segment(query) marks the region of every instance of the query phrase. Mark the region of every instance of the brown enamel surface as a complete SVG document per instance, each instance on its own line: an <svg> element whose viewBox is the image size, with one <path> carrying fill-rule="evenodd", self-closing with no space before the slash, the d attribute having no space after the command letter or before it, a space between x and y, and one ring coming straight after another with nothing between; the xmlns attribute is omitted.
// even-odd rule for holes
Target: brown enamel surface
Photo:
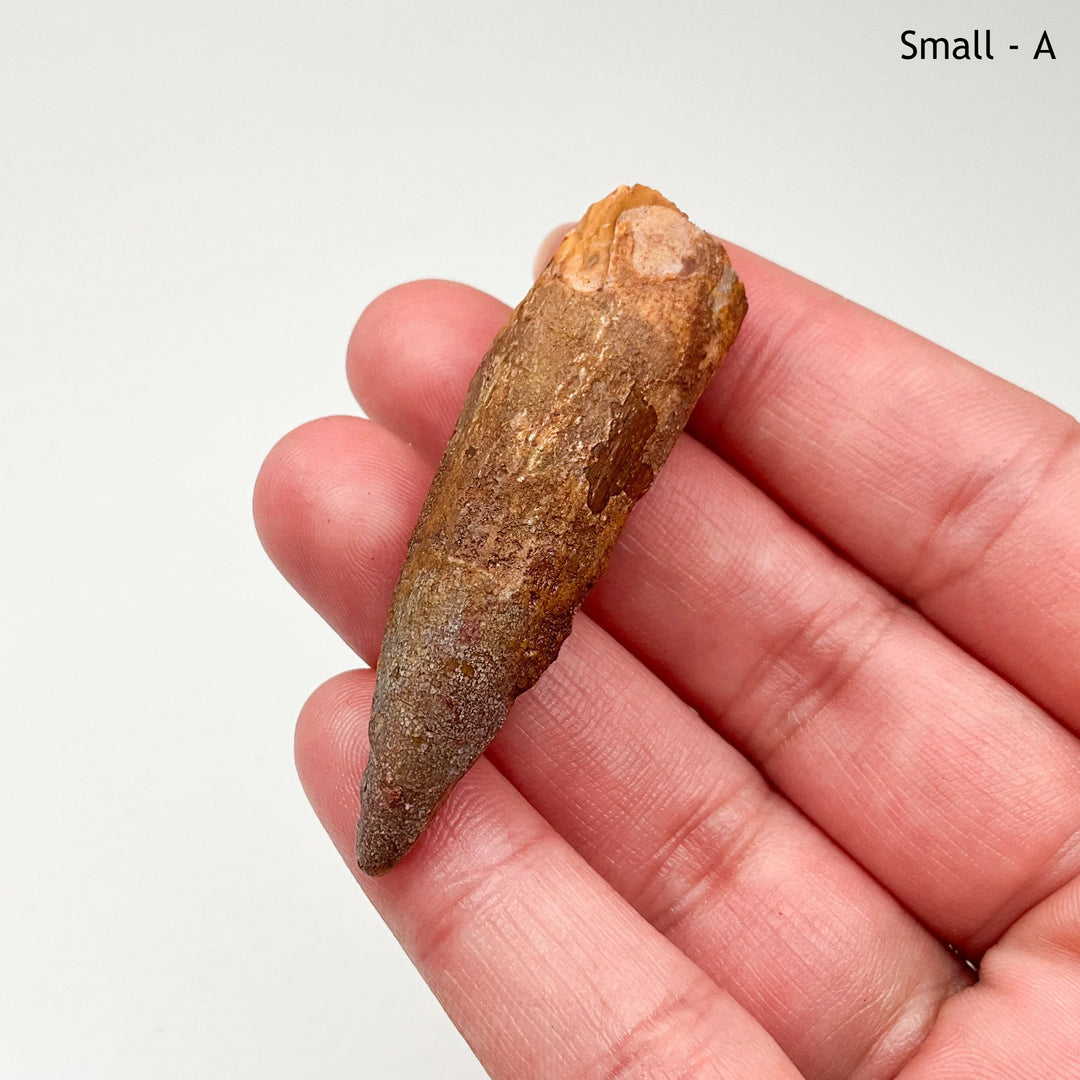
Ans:
<svg viewBox="0 0 1080 1080"><path fill-rule="evenodd" d="M379 659L370 725L371 756L362 783L356 858L369 875L387 871L409 850L446 795L497 733L514 698L532 685L556 656L570 629L573 614L603 570L622 524L665 460L700 394L733 340L746 310L745 296L721 245L647 187L622 188L590 209L500 332L471 382L465 405L425 502L396 589Z"/></svg>

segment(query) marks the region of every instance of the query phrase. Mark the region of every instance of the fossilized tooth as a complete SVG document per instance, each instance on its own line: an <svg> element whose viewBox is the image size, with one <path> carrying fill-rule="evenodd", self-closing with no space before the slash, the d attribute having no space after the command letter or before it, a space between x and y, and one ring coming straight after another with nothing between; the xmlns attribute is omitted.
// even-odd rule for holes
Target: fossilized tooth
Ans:
<svg viewBox="0 0 1080 1080"><path fill-rule="evenodd" d="M370 724L370 757L362 782L356 853L360 869L375 876L391 868L411 847L448 793L499 731L511 704L554 660L571 627L574 612L602 571L629 511L653 481L705 386L736 336L746 309L745 293L722 246L654 190L623 186L589 209L497 336L470 384L465 404L425 502L394 594L378 664Z"/></svg>

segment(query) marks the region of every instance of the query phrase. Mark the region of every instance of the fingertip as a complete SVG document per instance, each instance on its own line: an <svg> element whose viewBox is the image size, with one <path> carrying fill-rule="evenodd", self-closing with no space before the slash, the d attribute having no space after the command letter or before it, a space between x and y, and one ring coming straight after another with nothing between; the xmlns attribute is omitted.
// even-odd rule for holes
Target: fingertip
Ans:
<svg viewBox="0 0 1080 1080"><path fill-rule="evenodd" d="M452 429L473 372L509 313L509 309L495 298L470 286L446 280L419 280L394 287L372 301L357 320L347 348L347 377L353 393L364 411L428 453L437 455Z"/></svg>
<svg viewBox="0 0 1080 1080"><path fill-rule="evenodd" d="M356 821L359 814L359 783L368 752L367 725L375 675L369 668L341 673L327 680L312 693L301 708L294 735L294 758L300 782L317 816L343 857L350 866L356 865L353 852Z"/></svg>
<svg viewBox="0 0 1080 1080"><path fill-rule="evenodd" d="M256 482L254 509L257 532L269 558L295 589L365 658L372 661L377 652L393 584L430 477L428 466L396 436L371 420L348 416L323 418L300 426L282 438L269 453Z"/></svg>
<svg viewBox="0 0 1080 1080"><path fill-rule="evenodd" d="M339 439L356 425L367 423L361 418L337 415L305 422L279 438L267 453L256 476L252 496L252 512L256 531L266 552L277 566L284 527L288 525L298 496L306 487L322 456L319 448Z"/></svg>

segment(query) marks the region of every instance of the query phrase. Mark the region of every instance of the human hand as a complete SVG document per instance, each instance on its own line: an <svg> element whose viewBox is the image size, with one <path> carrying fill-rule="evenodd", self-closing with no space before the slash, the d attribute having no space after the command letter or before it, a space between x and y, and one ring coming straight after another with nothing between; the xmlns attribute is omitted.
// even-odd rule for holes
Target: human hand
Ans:
<svg viewBox="0 0 1080 1080"><path fill-rule="evenodd" d="M1062 412L882 319L749 253L728 247L751 303L741 334L653 488L637 507L557 662L515 706L498 738L452 794L412 853L383 879L358 878L493 1077L782 1077L927 1080L1080 1076L1080 428ZM392 289L364 312L349 344L349 382L371 420L324 418L290 433L270 453L256 486L255 515L265 547L287 578L365 660L373 664L404 548L473 371L509 309L467 286L427 281ZM297 730L297 767L312 803L350 868L373 671L332 678L305 705ZM946 944L981 965L977 978Z"/></svg>

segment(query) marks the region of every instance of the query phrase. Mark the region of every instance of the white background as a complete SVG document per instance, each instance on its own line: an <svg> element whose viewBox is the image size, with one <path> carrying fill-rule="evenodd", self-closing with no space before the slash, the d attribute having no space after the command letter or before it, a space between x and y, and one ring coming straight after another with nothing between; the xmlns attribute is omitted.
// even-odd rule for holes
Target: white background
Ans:
<svg viewBox="0 0 1080 1080"><path fill-rule="evenodd" d="M345 342L361 307L386 287L414 276L454 276L516 302L528 286L532 252L543 234L622 182L648 182L678 202L695 221L880 311L1078 413L1080 4L1060 3L501 3L7 2L0 11L0 465L3 745L0 760L0 1075L13 1078L384 1077L478 1078L482 1071L340 863L306 804L291 765L292 721L311 688L356 660L270 568L250 525L250 489L263 454L284 431L316 415L354 411L342 373ZM901 62L900 31L951 36L991 28L995 62ZM1059 59L1030 60L1042 29L1049 30Z"/></svg>

